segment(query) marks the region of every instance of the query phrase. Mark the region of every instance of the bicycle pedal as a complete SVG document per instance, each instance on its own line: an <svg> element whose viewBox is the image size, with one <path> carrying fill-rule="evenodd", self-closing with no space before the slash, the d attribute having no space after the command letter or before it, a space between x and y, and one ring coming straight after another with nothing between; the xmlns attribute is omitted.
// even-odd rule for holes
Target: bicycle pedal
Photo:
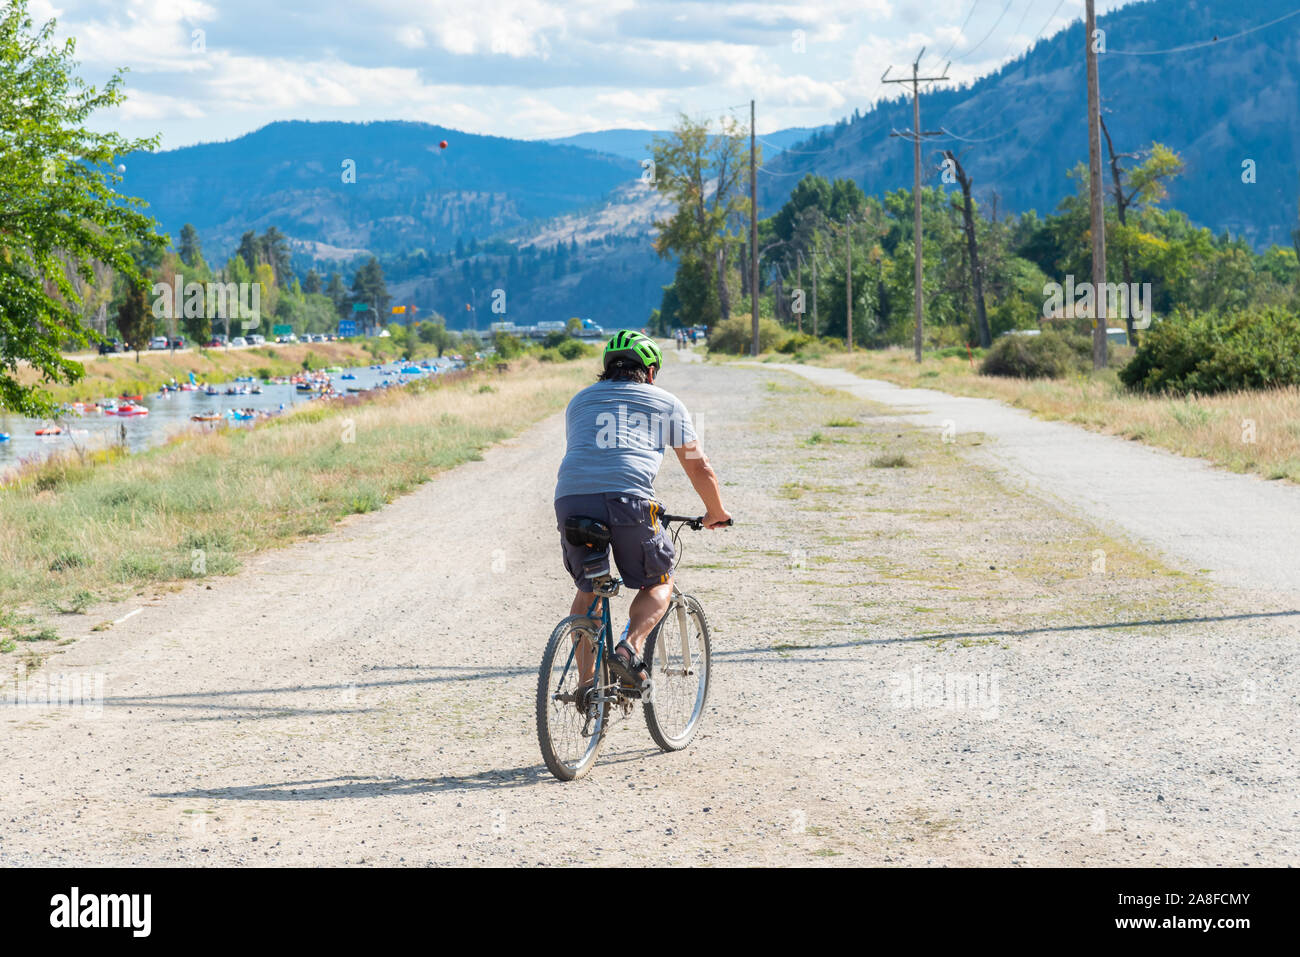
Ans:
<svg viewBox="0 0 1300 957"><path fill-rule="evenodd" d="M643 699L648 696L652 688L653 683L652 679L647 679L643 688L639 689L627 684L620 683L618 690L622 694L630 698L636 698Z"/></svg>

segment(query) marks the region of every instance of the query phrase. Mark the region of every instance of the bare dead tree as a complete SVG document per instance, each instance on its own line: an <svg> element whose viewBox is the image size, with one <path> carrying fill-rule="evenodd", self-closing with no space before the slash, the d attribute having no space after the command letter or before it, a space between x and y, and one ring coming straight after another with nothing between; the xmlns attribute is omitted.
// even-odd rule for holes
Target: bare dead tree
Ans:
<svg viewBox="0 0 1300 957"><path fill-rule="evenodd" d="M944 150L943 155L952 165L954 172L963 194L963 227L966 235L976 316L976 325L981 347L986 348L991 347L991 334L988 321L982 283L982 272L979 257L971 191L972 181L956 156L951 150Z"/></svg>
<svg viewBox="0 0 1300 957"><path fill-rule="evenodd" d="M1112 179L1112 190L1115 197L1118 219L1122 230L1127 227L1127 212L1140 189L1136 188L1126 195L1124 185L1124 169L1119 161L1137 159L1137 153L1117 153L1103 115L1100 119L1101 129L1105 138L1110 159ZM1122 278L1126 289L1132 289L1131 265L1127 237L1121 245ZM1137 346L1137 334L1134 326L1131 308L1125 316L1127 336L1130 345Z"/></svg>

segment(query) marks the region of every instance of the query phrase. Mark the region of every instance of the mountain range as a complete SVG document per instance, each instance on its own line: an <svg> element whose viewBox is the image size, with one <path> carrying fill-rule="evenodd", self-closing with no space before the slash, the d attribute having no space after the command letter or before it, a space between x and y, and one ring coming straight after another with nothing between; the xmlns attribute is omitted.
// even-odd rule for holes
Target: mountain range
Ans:
<svg viewBox="0 0 1300 957"><path fill-rule="evenodd" d="M486 290L525 276L533 286L511 297L510 319L526 323L606 310L601 324L642 324L673 271L649 246L654 220L668 209L663 199L640 183L641 164L657 131L617 129L532 141L478 135L415 122L344 123L280 121L234 140L128 157L126 189L148 201L164 229L175 238L184 222L195 224L211 262L231 254L242 233L274 225L291 238L297 266L349 271L371 254L381 257L400 300L462 320L467 301L486 312ZM1167 203L1186 212L1195 224L1244 235L1256 247L1290 243L1300 187L1300 23L1290 0L1146 0L1101 17L1100 85L1107 122L1118 152L1135 154L1156 140L1180 153L1186 168L1171 184ZM938 86L922 93L922 129L942 131L926 142L922 169L927 183L939 184L937 150L950 147L959 155L985 212L1049 211L1077 186L1066 174L1087 157L1083 24L1077 22L968 86ZM764 133L759 202L761 215L775 213L803 174L850 178L874 195L912 184L912 150L891 132L912 126L910 100L897 97L828 127ZM474 252L457 253L458 245L474 239Z"/></svg>
<svg viewBox="0 0 1300 957"><path fill-rule="evenodd" d="M1106 123L1118 153L1134 153L1158 141L1178 152L1186 165L1181 175L1170 183L1167 204L1186 212L1194 224L1243 235L1256 247L1291 243L1300 186L1300 15L1267 25L1297 11L1294 0L1151 0L1126 6L1098 19L1106 50L1099 54L1099 84ZM999 212L1050 211L1076 186L1065 174L1088 159L1084 27L1081 20L1052 37L1038 41L1020 57L970 85L922 92L921 128L947 134L927 139L923 147L924 180L931 185L939 183L938 149L953 149L975 182L974 193L988 208L996 192ZM851 178L873 195L912 184L912 148L890 132L912 127L911 98L898 98L818 133L766 163L760 181L760 207L770 212L781 205L802 173ZM1243 181L1247 160L1253 161L1254 182ZM1102 145L1109 187L1109 162Z"/></svg>

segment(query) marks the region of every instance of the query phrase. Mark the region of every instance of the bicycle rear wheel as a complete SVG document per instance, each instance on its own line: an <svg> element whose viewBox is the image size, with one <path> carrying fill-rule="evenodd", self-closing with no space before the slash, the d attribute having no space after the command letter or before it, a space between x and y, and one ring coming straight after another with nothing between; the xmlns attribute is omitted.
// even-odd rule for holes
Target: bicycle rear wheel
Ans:
<svg viewBox="0 0 1300 957"><path fill-rule="evenodd" d="M707 699L711 667L711 651L708 624L700 602L688 594L676 598L647 640L644 657L651 670L652 685L649 697L643 703L648 730L658 746L665 751L676 751L687 747L697 733Z"/></svg>
<svg viewBox="0 0 1300 957"><path fill-rule="evenodd" d="M600 623L581 615L563 619L550 636L539 670L536 703L538 741L546 766L559 780L570 781L583 777L595 762L606 733L610 709L608 701L579 710L576 695L580 680L577 656L573 653L575 642L588 640L599 632ZM608 667L602 662L603 679L598 675L597 688L609 688Z"/></svg>

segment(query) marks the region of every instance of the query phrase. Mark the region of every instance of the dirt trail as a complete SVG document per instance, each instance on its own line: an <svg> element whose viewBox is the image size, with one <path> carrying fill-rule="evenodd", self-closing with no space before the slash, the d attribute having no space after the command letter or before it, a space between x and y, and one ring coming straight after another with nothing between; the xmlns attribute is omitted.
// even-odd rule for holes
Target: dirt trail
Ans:
<svg viewBox="0 0 1300 957"><path fill-rule="evenodd" d="M955 433L980 433L997 441L984 452L983 461L1032 485L1037 493L1052 495L1099 521L1112 523L1192 567L1205 569L1215 580L1244 588L1267 588L1300 598L1300 486L1219 470L1205 462L1057 422L1045 421L995 400L955 396L933 390L904 388L884 381L864 379L842 370L788 364L775 366L899 410L912 422Z"/></svg>
<svg viewBox="0 0 1300 957"><path fill-rule="evenodd" d="M1296 642L1300 617L1286 596L1246 595L1164 566L1027 490L1009 490L969 443L947 444L856 398L820 392L782 372L672 361L663 380L695 413L739 526L689 537L680 578L703 602L715 629L715 684L703 732L687 753L660 755L637 714L616 726L589 779L563 786L542 768L533 725L534 673L546 636L569 602L549 505L564 426L556 416L374 514L359 516L325 537L258 557L241 574L157 598L106 633L86 633L45 666L45 671L104 674L104 714L0 709L0 864L536 864L541 863L1296 864ZM659 495L673 512L695 508L684 479L666 461ZM952 706L926 696L970 678L992 694ZM1105 575L1087 574L1099 540L1112 558ZM885 452L905 457L905 468L872 467ZM121 618L133 604L88 618Z"/></svg>

